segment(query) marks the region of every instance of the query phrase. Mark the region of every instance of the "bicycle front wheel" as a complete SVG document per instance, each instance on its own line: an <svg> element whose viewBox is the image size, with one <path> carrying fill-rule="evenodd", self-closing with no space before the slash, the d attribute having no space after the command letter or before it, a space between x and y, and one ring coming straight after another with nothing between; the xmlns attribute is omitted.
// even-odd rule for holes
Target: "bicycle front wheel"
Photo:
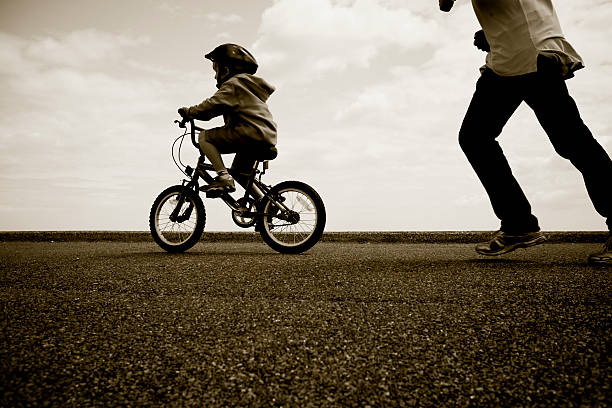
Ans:
<svg viewBox="0 0 612 408"><path fill-rule="evenodd" d="M326 221L326 214L323 202L318 193L311 187L304 183L296 181L285 181L273 187L269 195L282 204L279 208L269 197L265 197L260 208L264 214L259 221L259 231L264 241L273 249L282 253L290 253L294 254L303 252L314 246L322 236Z"/></svg>
<svg viewBox="0 0 612 408"><path fill-rule="evenodd" d="M175 185L164 190L155 200L150 213L149 222L152 235L156 243L163 249L169 252L183 252L192 247L198 242L202 235L206 218L204 205L198 194L189 188L179 185Z"/></svg>

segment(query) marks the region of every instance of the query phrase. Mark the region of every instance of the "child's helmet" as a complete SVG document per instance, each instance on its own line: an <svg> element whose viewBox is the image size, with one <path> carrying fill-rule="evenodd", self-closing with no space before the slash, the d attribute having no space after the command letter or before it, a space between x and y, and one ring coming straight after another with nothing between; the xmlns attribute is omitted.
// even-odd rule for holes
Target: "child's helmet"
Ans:
<svg viewBox="0 0 612 408"><path fill-rule="evenodd" d="M238 70L250 74L255 74L258 68L258 64L252 54L242 46L234 44L223 44L218 46L212 51L205 55L205 58L223 65L227 66L234 71Z"/></svg>

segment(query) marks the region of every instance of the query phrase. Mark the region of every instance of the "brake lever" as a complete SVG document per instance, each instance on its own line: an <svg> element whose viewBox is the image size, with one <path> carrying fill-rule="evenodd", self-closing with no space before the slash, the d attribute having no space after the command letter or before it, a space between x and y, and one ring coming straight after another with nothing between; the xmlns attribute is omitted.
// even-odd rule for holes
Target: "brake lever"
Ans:
<svg viewBox="0 0 612 408"><path fill-rule="evenodd" d="M183 128L183 130L186 126L186 119L184 119L180 121L179 120L175 120L174 123L177 123L179 127L179 128Z"/></svg>

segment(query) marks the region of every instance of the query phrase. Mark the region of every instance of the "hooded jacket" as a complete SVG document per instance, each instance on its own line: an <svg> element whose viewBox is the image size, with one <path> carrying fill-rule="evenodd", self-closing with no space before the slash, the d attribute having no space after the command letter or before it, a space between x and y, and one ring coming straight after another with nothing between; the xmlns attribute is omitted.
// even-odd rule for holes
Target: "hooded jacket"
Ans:
<svg viewBox="0 0 612 408"><path fill-rule="evenodd" d="M206 121L223 114L225 124L224 128L248 138L271 145L276 145L277 139L277 127L268 108L266 102L270 95L274 92L275 88L261 78L250 74L242 73L233 76L222 84L214 95L197 105L188 108L187 113L190 117Z"/></svg>

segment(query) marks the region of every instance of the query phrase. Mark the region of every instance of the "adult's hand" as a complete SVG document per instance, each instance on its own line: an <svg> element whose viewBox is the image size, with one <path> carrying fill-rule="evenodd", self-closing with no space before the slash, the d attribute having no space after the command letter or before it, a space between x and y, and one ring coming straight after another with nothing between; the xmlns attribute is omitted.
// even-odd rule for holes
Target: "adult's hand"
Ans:
<svg viewBox="0 0 612 408"><path fill-rule="evenodd" d="M454 4L455 0L439 0L439 6L441 11L448 12L451 10Z"/></svg>
<svg viewBox="0 0 612 408"><path fill-rule="evenodd" d="M474 45L479 49L483 51L488 52L490 51L490 46L485 36L485 34L483 30L478 30L474 35Z"/></svg>

